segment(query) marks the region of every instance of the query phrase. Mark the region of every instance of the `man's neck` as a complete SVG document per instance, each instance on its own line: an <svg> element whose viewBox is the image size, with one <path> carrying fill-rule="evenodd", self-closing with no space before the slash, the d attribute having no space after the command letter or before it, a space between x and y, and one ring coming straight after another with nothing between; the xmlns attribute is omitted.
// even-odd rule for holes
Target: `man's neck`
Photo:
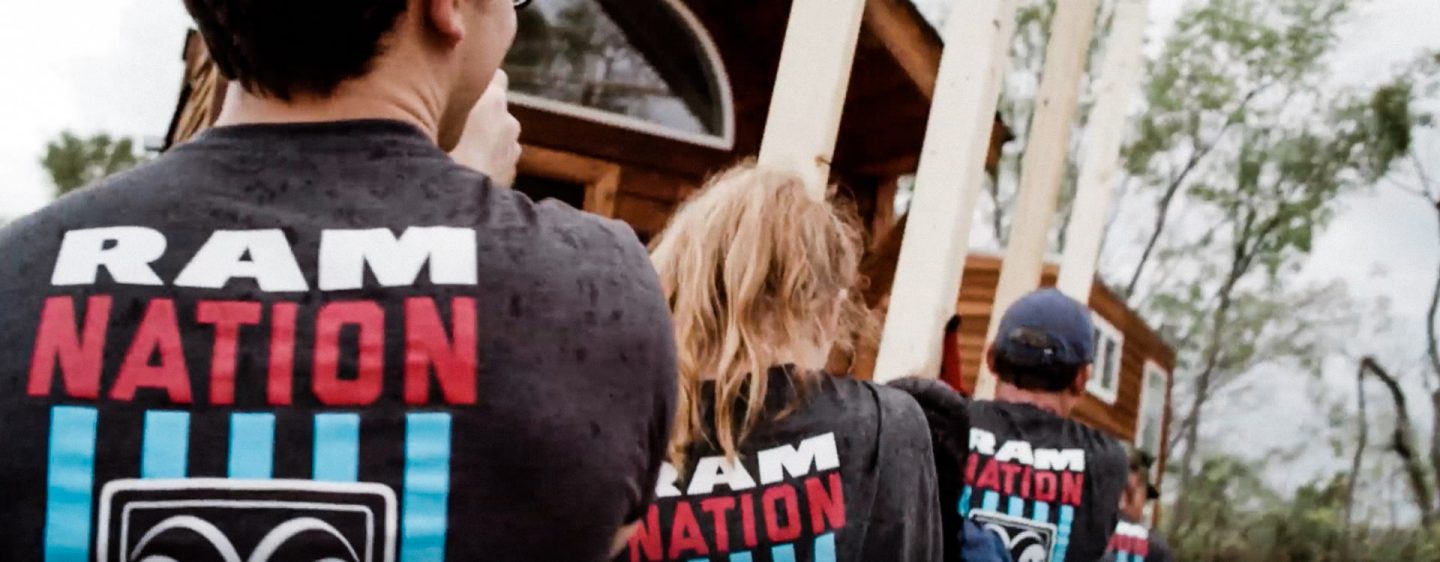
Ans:
<svg viewBox="0 0 1440 562"><path fill-rule="evenodd" d="M1064 418L1070 418L1070 407L1064 397L1056 393L1048 392L1043 392L1019 388L1009 383L1001 382L996 389L996 401L1025 404L1047 411Z"/></svg>
<svg viewBox="0 0 1440 562"><path fill-rule="evenodd" d="M401 121L417 126L433 141L438 137L439 103L430 103L414 92L389 91L381 85L352 82L342 84L333 95L323 98L311 96L294 96L288 101L256 95L246 91L237 83L231 82L222 110L216 122L216 126L255 124L305 123L376 119Z"/></svg>

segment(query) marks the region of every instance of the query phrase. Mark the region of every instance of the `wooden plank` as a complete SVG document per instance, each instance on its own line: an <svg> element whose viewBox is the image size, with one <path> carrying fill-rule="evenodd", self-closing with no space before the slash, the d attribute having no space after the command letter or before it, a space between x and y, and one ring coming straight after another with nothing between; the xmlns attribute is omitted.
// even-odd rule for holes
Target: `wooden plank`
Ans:
<svg viewBox="0 0 1440 562"><path fill-rule="evenodd" d="M1130 104L1140 82L1144 32L1148 15L1148 0L1120 0L1116 8L1112 32L1099 76L1092 86L1095 103L1090 116L1071 219L1066 232L1066 241L1058 285L1061 291L1082 302L1087 302L1090 296L1115 182Z"/></svg>
<svg viewBox="0 0 1440 562"><path fill-rule="evenodd" d="M585 197L585 211L609 218L614 218L616 210L616 203L620 182L621 170L619 166L612 165L609 169L594 182L587 185Z"/></svg>
<svg viewBox="0 0 1440 562"><path fill-rule="evenodd" d="M892 176L880 182L875 194L875 205L870 227L873 239L872 247L878 247L882 239L882 235L895 227L899 219L894 207L895 199L898 189L898 177Z"/></svg>
<svg viewBox="0 0 1440 562"><path fill-rule="evenodd" d="M970 0L958 4L945 28L946 49L941 62L929 124L917 174L917 186L900 254L876 369L876 379L885 382L909 375L938 377L944 323L951 317L961 283L976 200L982 188L1002 76L1006 67L1009 44L1015 28L1016 0Z"/></svg>
<svg viewBox="0 0 1440 562"><path fill-rule="evenodd" d="M1078 103L1079 93L1100 0L1067 0L1057 3L1040 84L1037 91L1036 108L1028 138L1030 143L1022 160L1022 175L994 309L998 312L991 318L987 341L993 341L1004 311L1019 298L1038 287L1049 238L1050 225L1068 156L1069 142ZM984 366L976 387L976 398L993 399L996 381Z"/></svg>
<svg viewBox="0 0 1440 562"><path fill-rule="evenodd" d="M932 97L935 89L937 73L942 55L942 47L936 42L924 39L931 33L928 24L918 19L914 6L909 0L870 0L865 4L864 24L866 29L882 43L922 95L928 99Z"/></svg>
<svg viewBox="0 0 1440 562"><path fill-rule="evenodd" d="M762 164L792 168L806 175L813 195L823 199L833 157L863 14L864 0L794 0L792 8L759 159Z"/></svg>

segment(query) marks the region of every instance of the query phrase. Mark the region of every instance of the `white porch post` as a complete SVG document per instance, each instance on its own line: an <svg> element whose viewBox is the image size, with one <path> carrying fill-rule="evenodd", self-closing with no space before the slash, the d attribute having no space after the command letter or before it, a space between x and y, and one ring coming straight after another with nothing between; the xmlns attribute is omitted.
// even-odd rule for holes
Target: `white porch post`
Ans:
<svg viewBox="0 0 1440 562"><path fill-rule="evenodd" d="M761 164L791 167L808 175L809 184L819 198L824 196L844 105L866 0L794 0L759 158Z"/></svg>
<svg viewBox="0 0 1440 562"><path fill-rule="evenodd" d="M987 336L987 343L994 340L1003 313L1017 300L1038 286L1049 239L1050 224L1067 160L1070 140L1081 85L1100 0L1062 0L1057 2L1041 80L1036 97L1036 108L1028 138L1019 191ZM995 380L983 361L975 393L977 400L994 398Z"/></svg>
<svg viewBox="0 0 1440 562"><path fill-rule="evenodd" d="M1120 0L1116 8L1112 32L1099 75L1093 86L1095 104L1091 113L1081 158L1080 173L1058 281L1058 289L1080 302L1088 304L1113 193L1115 174L1120 165L1120 154L1131 102L1140 82L1144 33L1148 17L1148 0Z"/></svg>
<svg viewBox="0 0 1440 562"><path fill-rule="evenodd" d="M944 324L953 313L963 273L975 203L982 187L1001 81L1007 65L1010 43L1015 27L1016 0L968 0L957 2L944 31L946 46L941 62L904 240L898 263L875 373L876 381L884 382L911 375L938 377Z"/></svg>

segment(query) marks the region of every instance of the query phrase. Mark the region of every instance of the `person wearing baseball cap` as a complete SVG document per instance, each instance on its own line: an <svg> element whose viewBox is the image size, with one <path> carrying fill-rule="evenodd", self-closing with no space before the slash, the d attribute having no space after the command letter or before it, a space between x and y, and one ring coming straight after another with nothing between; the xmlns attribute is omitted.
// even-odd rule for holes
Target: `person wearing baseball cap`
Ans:
<svg viewBox="0 0 1440 562"><path fill-rule="evenodd" d="M955 440L951 433L965 429L945 420L969 420L969 449L964 459L939 459L942 448L936 446L938 467L960 467L962 484L941 505L956 506L961 516L998 534L1017 562L1089 562L1103 557L1117 523L1121 495L1127 484L1127 459L1124 447L1113 438L1070 417L1084 395L1094 357L1094 329L1087 308L1056 290L1046 289L1025 296L1005 311L997 336L985 357L998 382L995 401L969 401L938 381L913 378L892 383L914 395L926 411L936 441Z"/></svg>
<svg viewBox="0 0 1440 562"><path fill-rule="evenodd" d="M1130 451L1129 474L1126 487L1120 502L1121 519L1111 540L1109 551L1104 559L1108 562L1172 562L1174 558L1172 551L1161 535L1144 523L1145 517L1145 508L1149 502L1159 499L1160 491L1150 480L1150 473L1155 461L1154 456L1140 448Z"/></svg>

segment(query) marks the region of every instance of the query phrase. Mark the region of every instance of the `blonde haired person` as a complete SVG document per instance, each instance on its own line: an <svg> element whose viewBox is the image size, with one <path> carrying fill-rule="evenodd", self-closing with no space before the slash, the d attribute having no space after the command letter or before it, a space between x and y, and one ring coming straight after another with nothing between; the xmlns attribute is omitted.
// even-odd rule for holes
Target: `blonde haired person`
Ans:
<svg viewBox="0 0 1440 562"><path fill-rule="evenodd" d="M910 397L898 391L823 372L829 350L852 339L867 316L858 298L861 243L852 216L831 202L811 197L799 175L745 163L720 175L681 208L653 247L652 256L674 319L680 370L677 425L656 492L658 498L629 544L628 560L813 561L932 561L941 556L941 528L931 446L924 414Z"/></svg>

